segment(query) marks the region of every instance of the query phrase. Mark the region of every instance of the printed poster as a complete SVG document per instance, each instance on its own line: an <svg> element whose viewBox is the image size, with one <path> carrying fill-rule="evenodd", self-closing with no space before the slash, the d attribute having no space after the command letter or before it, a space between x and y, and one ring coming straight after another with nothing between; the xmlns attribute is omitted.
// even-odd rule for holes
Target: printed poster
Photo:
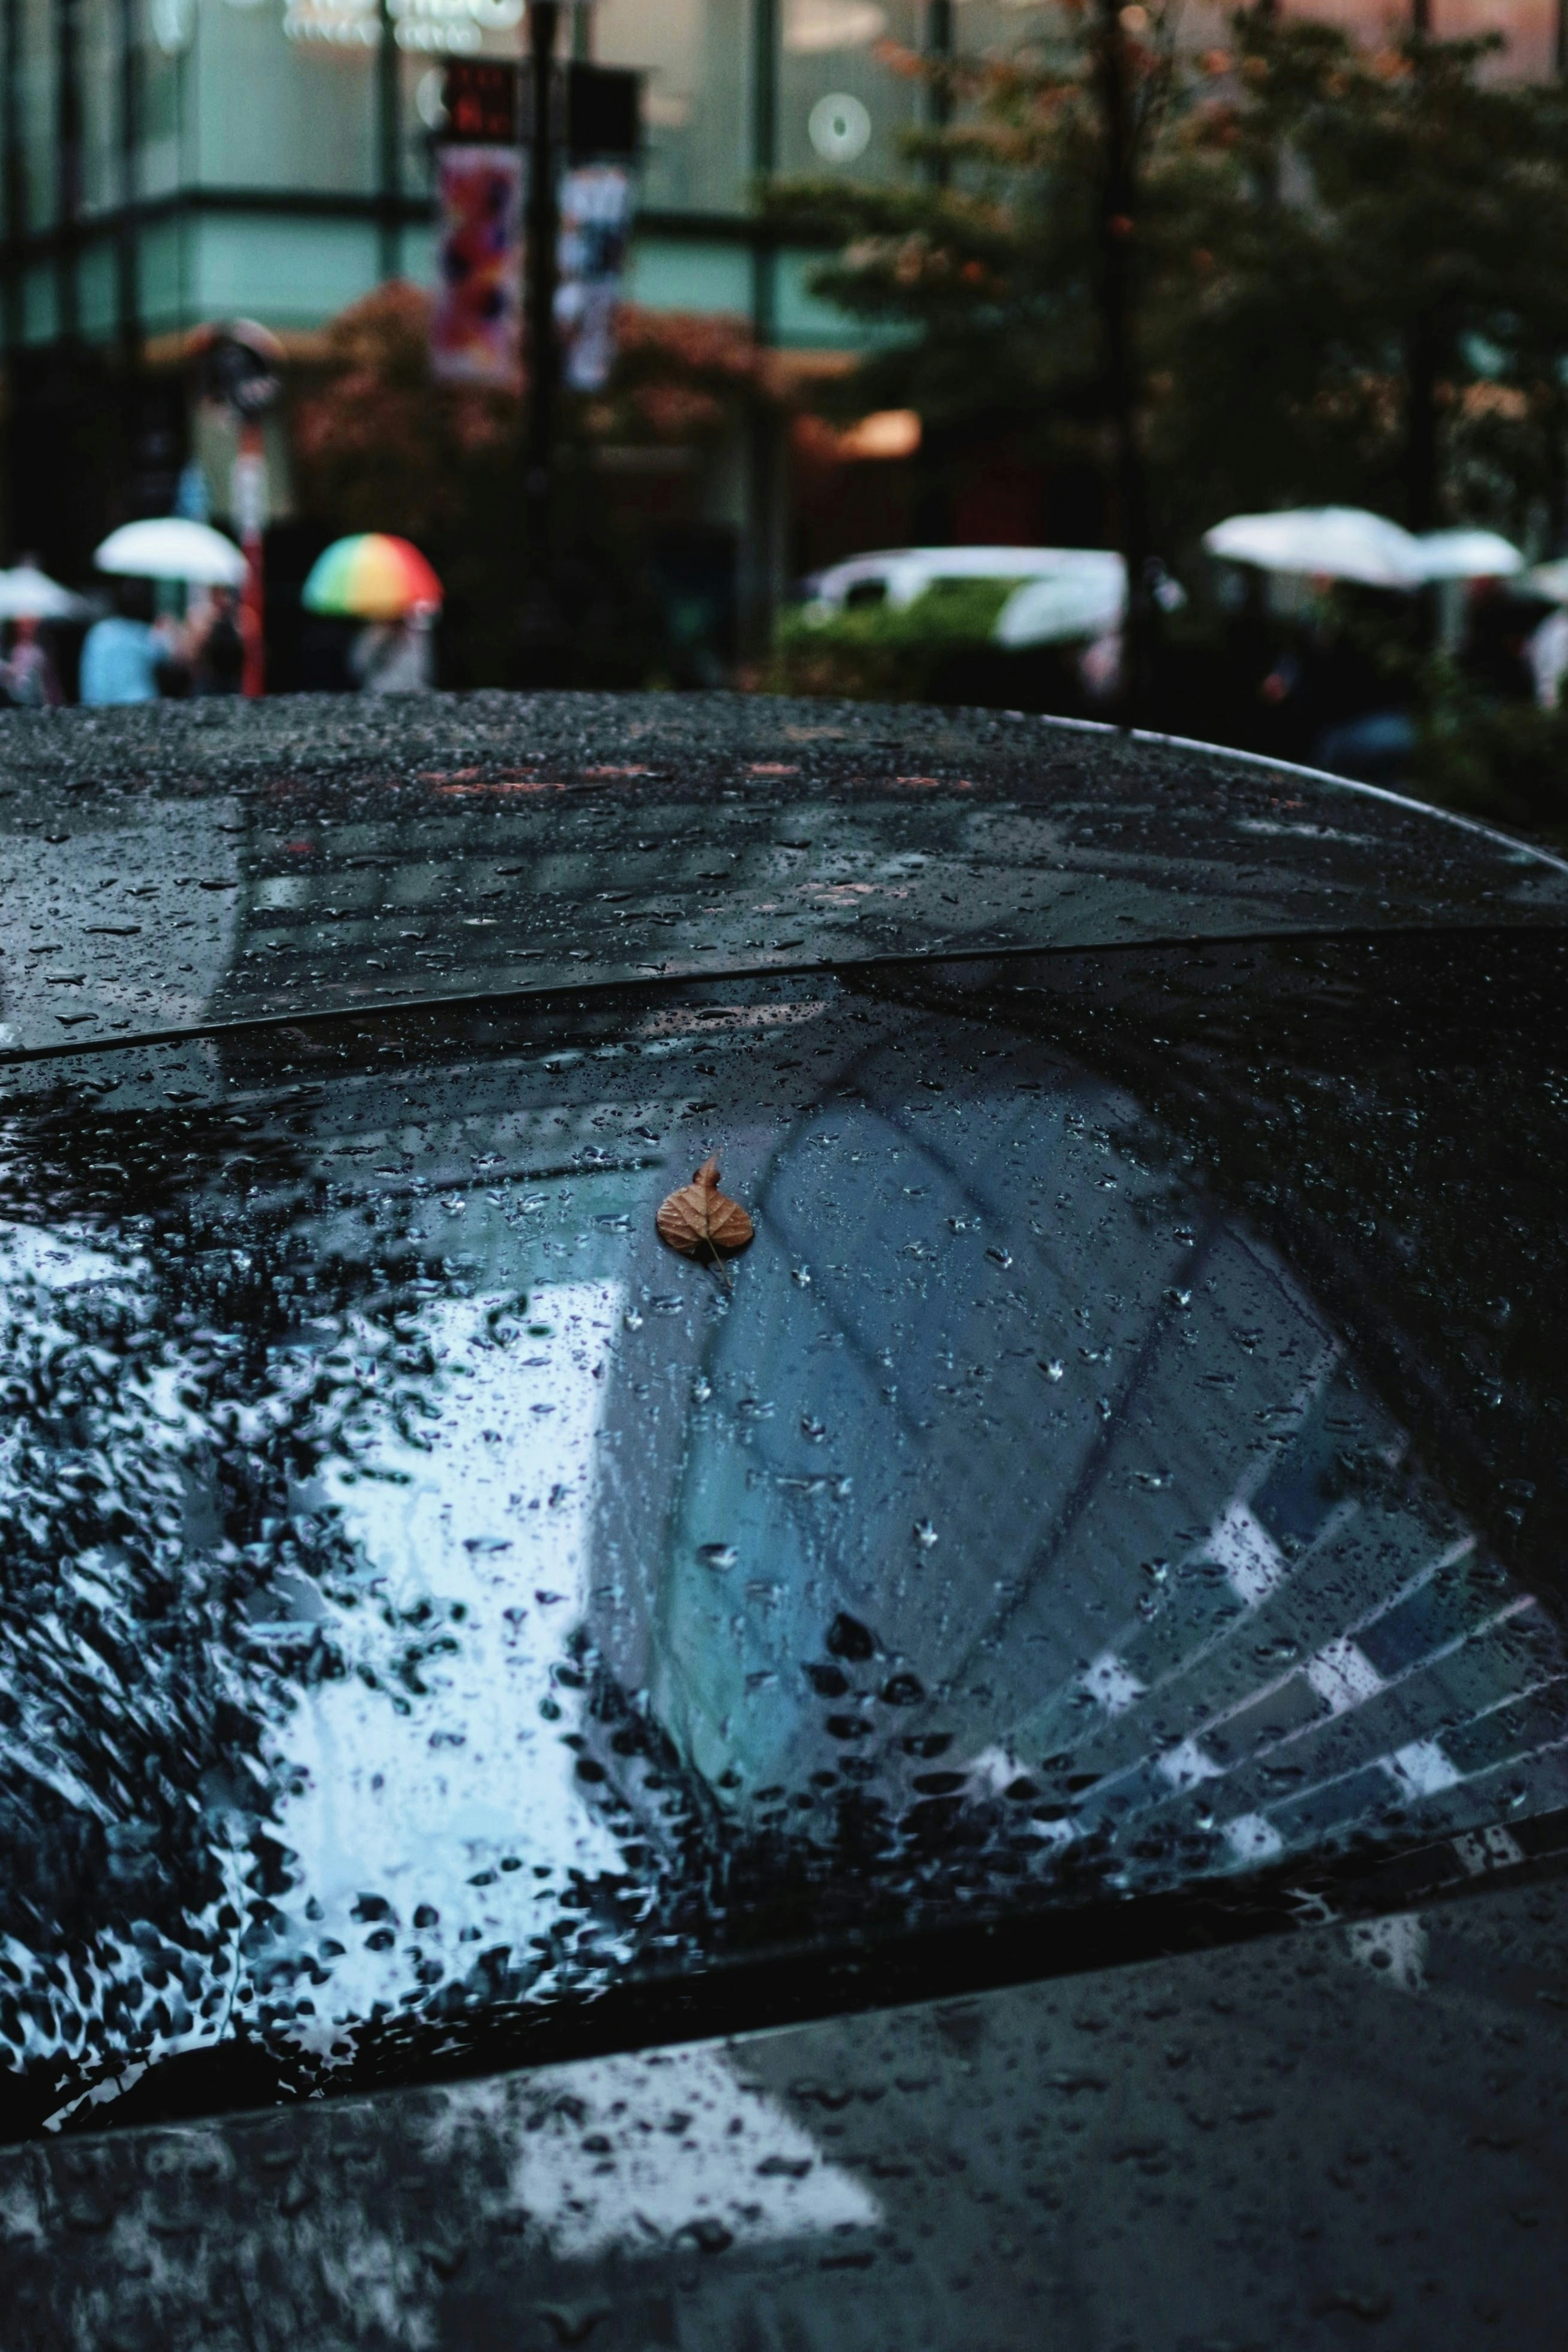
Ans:
<svg viewBox="0 0 1568 2352"><path fill-rule="evenodd" d="M559 277L555 312L565 383L573 390L591 393L603 389L614 361L614 326L632 218L632 173L622 166L602 163L568 169L561 177L559 208Z"/></svg>
<svg viewBox="0 0 1568 2352"><path fill-rule="evenodd" d="M448 145L439 150L438 182L440 229L437 289L431 331L431 369L437 380L517 391L521 384L524 156L513 146Z"/></svg>

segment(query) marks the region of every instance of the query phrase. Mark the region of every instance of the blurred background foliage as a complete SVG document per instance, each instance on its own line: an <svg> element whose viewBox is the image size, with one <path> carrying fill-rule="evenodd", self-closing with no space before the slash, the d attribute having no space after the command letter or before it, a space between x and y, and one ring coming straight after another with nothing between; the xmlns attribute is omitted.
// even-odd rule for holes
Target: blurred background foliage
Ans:
<svg viewBox="0 0 1568 2352"><path fill-rule="evenodd" d="M526 380L517 394L435 382L429 363L430 293L402 281L380 287L332 323L320 361L292 403L291 438L299 505L324 535L388 530L411 539L430 556L448 593L443 621L444 683L512 685L526 586L519 553ZM756 414L783 415L789 403L769 357L738 320L625 307L620 311L616 370L603 393L564 402L556 467L556 588L568 612L571 684L629 688L668 677L673 647L657 568L667 467L737 435Z"/></svg>
<svg viewBox="0 0 1568 2352"><path fill-rule="evenodd" d="M1008 657L990 653L990 632L1015 583L1003 580L937 580L905 607L885 603L823 615L804 605L786 609L777 626L772 658L758 681L768 690L884 700L929 700L949 703L992 698L978 688L1008 671Z"/></svg>
<svg viewBox="0 0 1568 2352"><path fill-rule="evenodd" d="M1134 422L1155 541L1169 558L1189 555L1202 528L1236 509L1332 501L1372 506L1420 530L1462 505L1464 520L1558 543L1564 533L1563 377L1568 362L1568 283L1557 263L1568 227L1568 95L1560 85L1503 81L1490 72L1500 43L1406 34L1370 52L1337 27L1253 8L1236 13L1229 47L1192 54L1178 47L1176 6L1064 9L1059 33L1010 58L946 68L954 120L911 141L925 182L857 187L838 177L776 186L769 202L780 226L833 241L816 289L890 333L881 351L835 390L843 407L914 406L940 450L985 433L1028 436L1041 461L1087 457L1102 474L1108 514L1115 506L1110 252L1124 250ZM1131 209L1108 213L1105 192L1119 177ZM1106 90L1105 58L1114 51L1125 93Z"/></svg>

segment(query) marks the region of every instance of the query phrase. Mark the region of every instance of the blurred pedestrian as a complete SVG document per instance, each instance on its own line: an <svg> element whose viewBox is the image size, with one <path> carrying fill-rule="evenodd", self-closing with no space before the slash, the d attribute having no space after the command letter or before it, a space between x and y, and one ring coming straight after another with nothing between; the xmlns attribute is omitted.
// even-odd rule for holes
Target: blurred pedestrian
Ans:
<svg viewBox="0 0 1568 2352"><path fill-rule="evenodd" d="M235 597L233 590L222 585L213 588L204 608L194 616L187 632L186 655L191 668L192 692L195 697L238 696L242 686L245 649Z"/></svg>
<svg viewBox="0 0 1568 2352"><path fill-rule="evenodd" d="M59 707L64 698L52 658L39 633L39 622L32 616L21 616L16 621L9 658L0 665L0 683L16 707L37 709Z"/></svg>
<svg viewBox="0 0 1568 2352"><path fill-rule="evenodd" d="M1406 601L1379 590L1324 578L1312 581L1313 604L1306 621L1298 625L1259 688L1260 699L1271 714L1276 738L1267 748L1280 755L1362 781L1393 784L1404 777L1416 744L1416 732L1402 648L1412 625Z"/></svg>
<svg viewBox="0 0 1568 2352"><path fill-rule="evenodd" d="M430 691L434 680L430 612L416 608L396 621L371 624L359 633L349 654L350 667L362 692L375 694L404 694Z"/></svg>
<svg viewBox="0 0 1568 2352"><path fill-rule="evenodd" d="M1536 700L1538 690L1527 647L1538 612L1514 596L1504 581L1485 577L1470 583L1465 630L1458 656L1459 667L1484 698L1494 703Z"/></svg>
<svg viewBox="0 0 1568 2352"><path fill-rule="evenodd" d="M128 580L115 583L116 611L92 625L83 643L79 678L80 701L95 707L124 706L158 700L171 674L183 664L183 637L178 624L166 617L150 622L151 594L145 583Z"/></svg>
<svg viewBox="0 0 1568 2352"><path fill-rule="evenodd" d="M1538 625L1528 639L1524 650L1532 675L1536 704L1541 709L1554 710L1561 706L1563 680L1568 673L1568 610L1557 606Z"/></svg>

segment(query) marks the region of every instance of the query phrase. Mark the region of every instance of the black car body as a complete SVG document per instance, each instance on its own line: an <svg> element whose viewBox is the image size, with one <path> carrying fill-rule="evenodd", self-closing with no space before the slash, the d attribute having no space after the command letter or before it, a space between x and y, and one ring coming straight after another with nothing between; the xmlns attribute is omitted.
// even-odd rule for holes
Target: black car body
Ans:
<svg viewBox="0 0 1568 2352"><path fill-rule="evenodd" d="M0 2185L12 2345L1105 2346L1561 2341L1568 1738L1562 1562L1568 864L1392 796L1233 755L1041 721L717 699L476 698L367 717L338 705L5 723L0 1507L0 2047L9 2069ZM727 1270L666 1250L654 1210L712 1152L758 1236Z"/></svg>

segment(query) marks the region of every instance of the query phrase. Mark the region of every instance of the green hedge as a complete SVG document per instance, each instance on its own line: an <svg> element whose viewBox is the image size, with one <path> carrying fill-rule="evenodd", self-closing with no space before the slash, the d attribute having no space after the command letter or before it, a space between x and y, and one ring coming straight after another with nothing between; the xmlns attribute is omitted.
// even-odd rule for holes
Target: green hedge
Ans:
<svg viewBox="0 0 1568 2352"><path fill-rule="evenodd" d="M1525 703L1486 704L1477 701L1458 709L1439 706L1421 727L1410 780L1414 789L1447 806L1509 826L1557 840L1568 839L1568 710L1545 711Z"/></svg>
<svg viewBox="0 0 1568 2352"><path fill-rule="evenodd" d="M896 701L943 699L938 687L956 658L991 651L991 631L1017 581L936 581L905 608L882 604L823 614L808 605L788 609L777 625L764 687L777 692Z"/></svg>

